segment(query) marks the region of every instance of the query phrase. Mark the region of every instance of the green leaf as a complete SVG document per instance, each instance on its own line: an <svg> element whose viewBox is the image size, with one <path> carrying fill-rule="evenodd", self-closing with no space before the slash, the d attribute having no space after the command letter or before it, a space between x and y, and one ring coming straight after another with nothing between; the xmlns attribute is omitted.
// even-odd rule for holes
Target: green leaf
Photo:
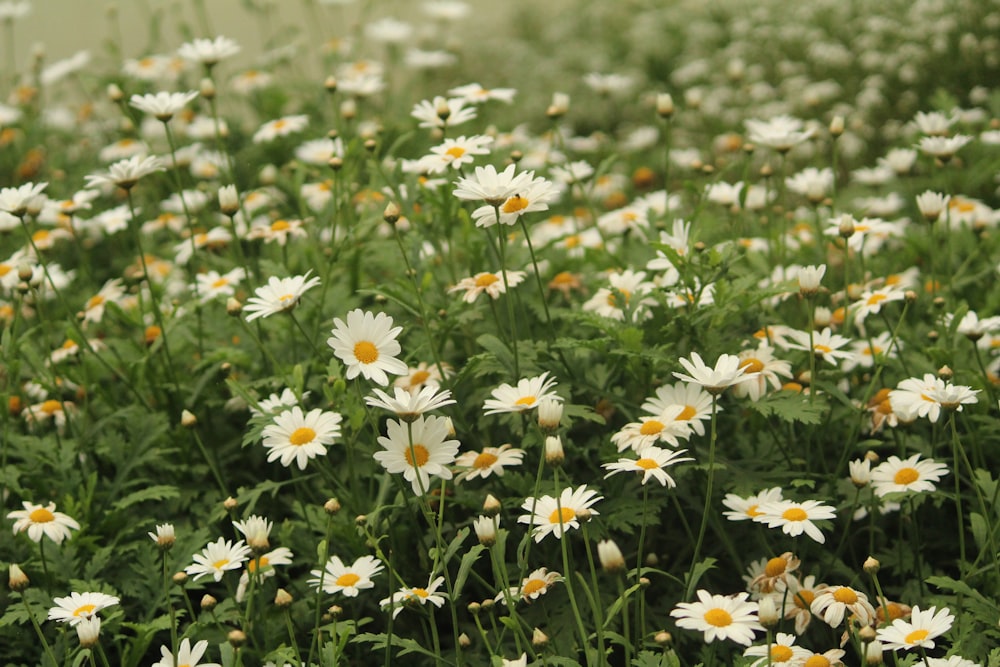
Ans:
<svg viewBox="0 0 1000 667"><path fill-rule="evenodd" d="M513 356L507 346L497 336L490 334L482 334L476 340L477 344L488 352L511 374L513 374L514 364Z"/></svg>
<svg viewBox="0 0 1000 667"><path fill-rule="evenodd" d="M716 561L714 558L705 558L693 568L690 579L687 583L686 588L686 598L690 598L691 594L694 592L698 582L703 575L713 568Z"/></svg>
<svg viewBox="0 0 1000 667"><path fill-rule="evenodd" d="M818 396L813 396L811 401L809 396L787 391L782 391L770 394L758 401L747 404L751 409L766 417L774 416L786 422L798 422L806 424L820 424L827 407L825 400Z"/></svg>
<svg viewBox="0 0 1000 667"><path fill-rule="evenodd" d="M971 513L969 518L973 537L978 548L982 549L988 540L987 535L988 529L986 520L981 514L975 513Z"/></svg>
<svg viewBox="0 0 1000 667"><path fill-rule="evenodd" d="M177 487L170 485L155 485L132 493L116 501L112 506L114 510L121 511L140 503L154 500L159 501L179 497L180 493Z"/></svg>
<svg viewBox="0 0 1000 667"><path fill-rule="evenodd" d="M481 544L477 544L471 550L464 554L453 586L453 593L455 598L458 598L470 572L472 567L486 547Z"/></svg>

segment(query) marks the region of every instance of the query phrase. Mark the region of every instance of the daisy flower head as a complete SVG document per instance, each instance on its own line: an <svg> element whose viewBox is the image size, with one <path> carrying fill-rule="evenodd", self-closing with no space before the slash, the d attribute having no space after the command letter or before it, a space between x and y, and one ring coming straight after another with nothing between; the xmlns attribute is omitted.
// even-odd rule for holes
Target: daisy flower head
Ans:
<svg viewBox="0 0 1000 667"><path fill-rule="evenodd" d="M27 531L28 536L32 541L39 542L46 536L57 544L61 544L63 540L70 536L70 530L80 530L78 522L62 512L55 511L56 505L52 501L45 506L35 504L23 500L22 505L24 509L13 511L7 514L7 518L16 520L12 529L14 534Z"/></svg>
<svg viewBox="0 0 1000 667"><path fill-rule="evenodd" d="M68 622L71 627L75 626L87 619L91 618L102 609L119 604L120 598L97 592L89 592L79 593L75 592L66 597L57 597L53 599L55 606L48 611L48 620L54 620L60 622Z"/></svg>
<svg viewBox="0 0 1000 667"><path fill-rule="evenodd" d="M548 204L559 197L560 191L556 185L542 177L534 178L534 172L528 171L523 174L526 178L526 182L515 192L497 206L485 205L475 210L472 215L477 227L487 228L499 223L510 226L515 224L522 215L531 212L548 210Z"/></svg>
<svg viewBox="0 0 1000 667"><path fill-rule="evenodd" d="M960 149L973 140L972 136L959 134L951 137L933 136L923 136L915 147L921 152L939 159L943 162L949 161Z"/></svg>
<svg viewBox="0 0 1000 667"><path fill-rule="evenodd" d="M928 459L920 460L920 454L915 454L904 460L896 456L892 456L871 470L871 483L877 496L882 497L893 492L932 492L936 488L934 482L938 482L943 476L949 474L947 465Z"/></svg>
<svg viewBox="0 0 1000 667"><path fill-rule="evenodd" d="M264 517L256 515L252 515L245 520L233 522L233 526L243 535L250 547L256 551L263 551L269 548L269 538L270 532L274 523Z"/></svg>
<svg viewBox="0 0 1000 667"><path fill-rule="evenodd" d="M455 466L466 469L457 476L456 483L479 477L485 479L492 474L504 476L504 466L514 466L521 465L525 451L514 447L508 443L497 447L485 447L480 451L464 452L455 459Z"/></svg>
<svg viewBox="0 0 1000 667"><path fill-rule="evenodd" d="M480 294L485 294L494 300L499 299L502 294L506 293L507 288L516 286L524 280L526 273L522 271L484 272L478 273L471 277L464 278L448 289L448 293L464 292L461 299L467 303L474 303ZM503 274L506 273L506 281Z"/></svg>
<svg viewBox="0 0 1000 667"><path fill-rule="evenodd" d="M523 412L533 409L543 400L563 401L562 397L558 396L552 389L557 383L554 378L550 378L548 372L544 372L540 375L519 380L516 388L506 383L493 390L491 394L493 398L486 400L484 404L485 415L513 412Z"/></svg>
<svg viewBox="0 0 1000 667"><path fill-rule="evenodd" d="M611 436L611 440L617 447L620 453L630 448L637 452L643 452L650 446L662 441L667 443L674 447L679 446L679 438L688 439L692 431L688 421L679 418L685 407L674 404L666 407L661 414L654 416L642 416L639 422L633 422L628 424Z"/></svg>
<svg viewBox="0 0 1000 667"><path fill-rule="evenodd" d="M928 373L919 378L909 378L899 383L896 389L889 391L889 398L893 411L897 413L927 418L933 423L939 419L942 408L947 410L962 411L963 404L974 404L978 402L977 394L980 390L972 390L970 387L948 383L932 374Z"/></svg>
<svg viewBox="0 0 1000 667"><path fill-rule="evenodd" d="M744 122L748 131L748 140L755 144L771 148L781 153L785 153L797 145L811 138L814 133L810 130L803 130L804 123L799 119L786 115L780 115L767 120L749 119Z"/></svg>
<svg viewBox="0 0 1000 667"><path fill-rule="evenodd" d="M267 284L259 287L255 290L255 296L249 299L243 311L251 313L245 318L248 322L263 317L268 317L275 314L289 311L296 307L305 292L319 284L320 280L318 276L309 277L311 270L302 275L285 278L270 277Z"/></svg>
<svg viewBox="0 0 1000 667"><path fill-rule="evenodd" d="M796 635L778 632L770 646L752 646L744 651L743 655L747 657L758 657L758 660L751 663L750 667L762 667L766 665L780 665L784 664L801 665L803 660L811 654L809 650L794 644L797 639Z"/></svg>
<svg viewBox="0 0 1000 667"><path fill-rule="evenodd" d="M452 139L447 139L441 144L431 148L431 154L421 160L421 165L427 168L427 173L438 174L445 172L448 168L459 170L463 165L472 163L476 155L486 155L490 153L489 145L493 142L493 138L485 135L474 135L469 137L463 136Z"/></svg>
<svg viewBox="0 0 1000 667"><path fill-rule="evenodd" d="M757 376L756 372L748 372L746 368L741 365L741 361L738 356L727 354L720 355L715 364L714 368L705 364L698 352L692 352L690 360L682 357L678 361L688 373L673 372L674 377L686 382L692 383L700 386L713 395L721 394L727 388L738 383L752 380Z"/></svg>
<svg viewBox="0 0 1000 667"><path fill-rule="evenodd" d="M84 185L88 188L98 188L105 185L113 185L126 190L130 189L141 179L147 175L165 170L166 166L161 158L154 156L136 155L118 161L110 165L107 173L87 175Z"/></svg>
<svg viewBox="0 0 1000 667"><path fill-rule="evenodd" d="M380 560L370 555L358 557L351 565L344 564L338 556L332 556L326 564L324 571L313 570L309 573L315 578L308 580L309 585L322 589L327 594L334 594L341 593L347 597L357 597L360 591L374 588L372 578L384 570L384 566Z"/></svg>
<svg viewBox="0 0 1000 667"><path fill-rule="evenodd" d="M132 95L129 102L130 106L138 110L151 115L163 122L169 121L173 116L181 111L200 94L196 91L179 92L173 93L161 91L154 94Z"/></svg>
<svg viewBox="0 0 1000 667"><path fill-rule="evenodd" d="M246 276L245 269L241 267L237 267L221 275L217 271L211 270L196 275L196 284L192 286L192 291L199 295L202 304L217 298L227 298L235 295L235 289Z"/></svg>
<svg viewBox="0 0 1000 667"><path fill-rule="evenodd" d="M838 627L843 621L848 611L857 618L861 625L870 625L876 618L875 610L864 593L847 586L834 585L818 590L809 608L812 614L821 618L832 627Z"/></svg>
<svg viewBox="0 0 1000 667"><path fill-rule="evenodd" d="M419 121L418 126L424 128L441 128L457 126L475 118L477 114L475 107L466 106L466 99L461 97L446 98L437 96L430 100L423 100L415 104L410 115Z"/></svg>
<svg viewBox="0 0 1000 667"><path fill-rule="evenodd" d="M960 656L955 655L945 658L927 658L927 667L983 667L980 663L976 663L971 660L966 659Z"/></svg>
<svg viewBox="0 0 1000 667"><path fill-rule="evenodd" d="M496 596L495 601L506 604L508 597L515 600L523 600L530 603L548 592L550 588L559 582L563 581L561 574L555 571L550 571L543 567L533 571L523 579L520 586L511 587L506 593L502 591Z"/></svg>
<svg viewBox="0 0 1000 667"><path fill-rule="evenodd" d="M474 104L478 104L493 100L498 100L508 104L512 103L517 91L511 88L486 88L476 82L453 88L448 91L449 96L462 98L469 103Z"/></svg>
<svg viewBox="0 0 1000 667"><path fill-rule="evenodd" d="M473 177L463 177L455 182L456 188L452 194L459 199L473 201L481 200L492 206L498 206L505 202L507 198L513 195L530 180L532 175L528 172L523 172L515 175L515 164L511 164L499 173L493 165L475 168Z"/></svg>
<svg viewBox="0 0 1000 667"><path fill-rule="evenodd" d="M390 419L387 423L387 436L378 436L378 442L385 450L374 453L374 458L391 474L403 473L404 479L410 482L415 495L423 495L430 491L430 479L432 475L446 480L452 478L452 473L448 466L454 462L460 445L459 441L448 438L450 430L450 420L444 417L422 416L409 423Z"/></svg>
<svg viewBox="0 0 1000 667"><path fill-rule="evenodd" d="M253 143L263 143L272 141L280 137L284 137L289 135L303 131L308 125L310 118L306 115L291 115L268 121L260 126L253 136Z"/></svg>
<svg viewBox="0 0 1000 667"><path fill-rule="evenodd" d="M393 387L394 398L379 389L373 389L374 396L365 396L365 402L372 407L378 407L394 413L405 421L410 421L425 413L457 402L451 398L450 390L441 390L434 386L425 386L415 393L399 387Z"/></svg>
<svg viewBox="0 0 1000 667"><path fill-rule="evenodd" d="M298 405L274 417L273 423L266 426L263 431L263 446L269 450L268 461L280 460L281 466L290 467L294 461L300 470L304 470L310 459L319 456L325 455L327 446L331 444L340 436L342 416L338 413L314 409L305 414Z"/></svg>
<svg viewBox="0 0 1000 667"><path fill-rule="evenodd" d="M754 521L764 523L771 528L780 527L785 534L795 537L804 533L817 542L821 544L825 543L825 536L813 522L815 520L833 519L836 514L834 508L824 504L820 501L810 500L799 502L788 500L780 500L763 503L759 509L760 514L754 517Z"/></svg>
<svg viewBox="0 0 1000 667"><path fill-rule="evenodd" d="M416 393L425 387L439 387L442 380L442 371L445 377L450 377L453 373L451 367L444 362L439 365L420 362L414 367L409 367L407 373L394 380L394 387L402 388L412 393Z"/></svg>
<svg viewBox="0 0 1000 667"><path fill-rule="evenodd" d="M379 603L383 609L392 608L393 619L400 613L405 606L418 606L430 603L439 608L443 606L446 599L446 594L437 592L445 578L440 576L429 582L426 588L414 587L415 588L404 587Z"/></svg>
<svg viewBox="0 0 1000 667"><path fill-rule="evenodd" d="M619 272L608 273L609 286L599 288L595 294L583 304L583 310L594 312L601 316L624 322L628 310L632 322L652 316L648 308L656 305L656 300L648 296L656 287L655 283L646 280L647 275L645 271L626 270Z"/></svg>
<svg viewBox="0 0 1000 667"><path fill-rule="evenodd" d="M234 543L221 537L216 542L208 543L201 553L193 555L194 563L185 568L185 572L189 575L193 575L195 581L206 575L212 575L216 582L220 581L226 571L240 569L251 553L251 548L241 540Z"/></svg>
<svg viewBox="0 0 1000 667"><path fill-rule="evenodd" d="M645 485L650 479L654 479L663 486L676 487L674 479L667 473L665 469L677 463L694 460L693 458L683 456L688 450L667 450L651 445L639 450L640 458L636 459L621 458L616 462L605 464L601 466L610 471L605 477L609 477L620 472L636 472L642 474L641 484Z"/></svg>
<svg viewBox="0 0 1000 667"><path fill-rule="evenodd" d="M754 520L762 514L761 505L767 503L779 501L783 499L781 487L775 487L747 497L742 497L736 494L727 494L722 503L731 510L723 513L726 518L731 521L737 521Z"/></svg>
<svg viewBox="0 0 1000 667"><path fill-rule="evenodd" d="M346 322L338 318L333 319L335 327L327 343L333 350L334 354L347 366L346 379L351 380L359 375L382 386L387 386L390 382L387 374L404 375L408 374L408 366L396 357L401 351L401 346L396 339L402 331L402 327L393 327L393 318L385 313L374 314L356 308L346 315Z"/></svg>
<svg viewBox="0 0 1000 667"><path fill-rule="evenodd" d="M599 514L592 507L596 502L603 500L603 496L598 496L596 491L589 489L585 484L575 489L567 488L562 491L558 499L547 495L537 498L527 498L521 506L527 513L518 517L518 523L528 524L531 528L535 542L539 542L549 534L553 535L560 540L567 529L579 528L578 513L587 509L591 515Z"/></svg>
<svg viewBox="0 0 1000 667"><path fill-rule="evenodd" d="M676 405L682 408L681 412L674 417L675 421L685 422L698 436L704 436L705 430L703 422L711 420L712 402L712 396L699 385L686 383L682 381L671 385L663 385L656 390L654 396L649 398L642 404L641 409L648 414L655 416L662 415L670 411L670 407ZM721 412L723 407L716 405L716 411Z"/></svg>
<svg viewBox="0 0 1000 667"><path fill-rule="evenodd" d="M817 357L833 365L838 364L837 359L853 359L853 351L840 349L850 343L851 339L833 333L830 328L826 327L820 332L813 332L811 339L810 332L791 329L785 332L785 348L810 351Z"/></svg>
<svg viewBox="0 0 1000 667"><path fill-rule="evenodd" d="M201 661L209 645L208 640L202 640L197 642L192 646L189 638L184 638L178 646L176 663L174 659L172 649L168 646L161 646L161 659L151 667L221 667L220 663L205 663Z"/></svg>
<svg viewBox="0 0 1000 667"><path fill-rule="evenodd" d="M754 632L764 630L757 617L758 603L748 601L749 593L740 593L734 596L714 595L702 589L697 591L698 602L680 603L670 613L679 627L702 632L706 643L727 639L749 647L753 643Z"/></svg>
<svg viewBox="0 0 1000 667"><path fill-rule="evenodd" d="M224 36L217 36L213 39L199 38L181 45L178 49L177 53L180 57L193 62L197 62L207 67L212 67L221 60L235 55L241 51L240 46L233 40Z"/></svg>
<svg viewBox="0 0 1000 667"><path fill-rule="evenodd" d="M49 183L26 183L17 187L5 187L0 190L0 212L5 212L17 217L22 217L26 212L30 203L42 194Z"/></svg>
<svg viewBox="0 0 1000 667"><path fill-rule="evenodd" d="M780 389L782 385L781 377L788 378L792 377L791 366L790 362L775 357L773 349L764 341L755 349L741 351L738 355L740 365L746 372L757 373L752 379L738 384L733 387L733 394L740 398L749 396L752 401L756 402L766 393L769 383L774 390Z"/></svg>
<svg viewBox="0 0 1000 667"><path fill-rule="evenodd" d="M816 653L812 651L807 651L801 663L802 667L831 667L835 665L843 665L842 659L846 653L843 649L830 649L822 653ZM869 645L869 650L874 644L874 642Z"/></svg>
<svg viewBox="0 0 1000 667"><path fill-rule="evenodd" d="M274 567L280 565L288 565L292 563L293 553L288 547L280 547L250 559L247 563L246 569L241 573L236 592L235 598L237 602L243 602L250 582L250 577L253 573L259 578L267 578L275 576L276 572Z"/></svg>
<svg viewBox="0 0 1000 667"><path fill-rule="evenodd" d="M928 609L922 610L916 605L912 610L909 621L898 619L894 620L891 626L877 629L877 639L882 642L887 650L909 650L915 648L934 648L936 644L933 640L950 630L955 618L946 607L939 610L933 606Z"/></svg>

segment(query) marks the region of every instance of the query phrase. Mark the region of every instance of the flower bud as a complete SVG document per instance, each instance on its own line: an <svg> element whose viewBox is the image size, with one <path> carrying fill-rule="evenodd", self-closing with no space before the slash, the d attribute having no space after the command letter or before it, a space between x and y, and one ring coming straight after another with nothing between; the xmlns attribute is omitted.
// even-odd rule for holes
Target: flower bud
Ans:
<svg viewBox="0 0 1000 667"><path fill-rule="evenodd" d="M324 87L328 93L335 93L338 87L338 83L336 77L331 75L327 77L324 81Z"/></svg>
<svg viewBox="0 0 1000 667"><path fill-rule="evenodd" d="M341 509L341 505L338 499L334 498L329 498L324 504L324 510L326 514L330 515L334 515L338 513Z"/></svg>
<svg viewBox="0 0 1000 667"><path fill-rule="evenodd" d="M202 610L209 611L213 609L217 604L217 599L209 594L204 594L200 602L200 606Z"/></svg>
<svg viewBox="0 0 1000 667"><path fill-rule="evenodd" d="M544 452L545 450L545 460L548 465L555 467L560 467L564 461L565 456L561 440L558 436L548 436L545 441Z"/></svg>
<svg viewBox="0 0 1000 667"><path fill-rule="evenodd" d="M481 544L488 547L493 546L496 542L496 525L493 517L484 516L480 516L473 522L473 526L478 539Z"/></svg>
<svg viewBox="0 0 1000 667"><path fill-rule="evenodd" d="M558 430L563 413L563 405L561 401L550 399L545 399L538 404L537 413L538 424L541 430L547 434L551 434Z"/></svg>
<svg viewBox="0 0 1000 667"><path fill-rule="evenodd" d="M172 575L172 581L175 585L182 586L187 582L188 576L186 572L182 571L178 571Z"/></svg>
<svg viewBox="0 0 1000 667"><path fill-rule="evenodd" d="M92 648L97 644L100 632L101 622L101 618L96 615L88 617L79 618L75 627L77 632L80 645L83 648Z"/></svg>
<svg viewBox="0 0 1000 667"><path fill-rule="evenodd" d="M836 138L842 135L845 129L845 120L843 116L839 115L835 115L831 121L829 127L829 131L832 137Z"/></svg>
<svg viewBox="0 0 1000 667"><path fill-rule="evenodd" d="M870 575L875 575L879 571L880 567L880 562L873 557L869 556L866 560L863 565L863 570Z"/></svg>
<svg viewBox="0 0 1000 667"><path fill-rule="evenodd" d="M383 220L390 225L394 225L399 220L401 212L400 207L394 202L389 202L386 206L383 213Z"/></svg>
<svg viewBox="0 0 1000 667"><path fill-rule="evenodd" d="M532 644L535 648L541 648L547 645L549 641L549 637L542 631L539 628L535 627L533 631L531 640Z"/></svg>
<svg viewBox="0 0 1000 667"><path fill-rule="evenodd" d="M206 77L201 79L199 86L199 92L202 97L208 100L214 99L216 95L216 87L214 81L210 78Z"/></svg>
<svg viewBox="0 0 1000 667"><path fill-rule="evenodd" d="M758 617L760 623L766 627L773 627L777 625L780 620L780 615L773 597L766 595L759 600Z"/></svg>
<svg viewBox="0 0 1000 667"><path fill-rule="evenodd" d="M472 644L471 638L464 632L459 635L458 641L460 648L465 649L469 648Z"/></svg>
<svg viewBox="0 0 1000 667"><path fill-rule="evenodd" d="M235 185L226 185L220 187L218 191L218 199L221 212L230 217L234 216L239 211L239 196Z"/></svg>
<svg viewBox="0 0 1000 667"><path fill-rule="evenodd" d="M247 637L245 633L237 628L228 633L227 638L228 643L234 648L238 649L246 643Z"/></svg>
<svg viewBox="0 0 1000 667"><path fill-rule="evenodd" d="M656 111L659 116L666 119L671 118L675 112L675 106L672 96L668 93L662 93L657 95L656 100Z"/></svg>
<svg viewBox="0 0 1000 667"><path fill-rule="evenodd" d="M198 421L196 416L192 413L186 409L182 411L181 420L181 425L186 428L192 428L197 425Z"/></svg>
<svg viewBox="0 0 1000 667"><path fill-rule="evenodd" d="M655 643L661 646L669 646L672 642L672 636L669 632L663 631L655 633L654 640Z"/></svg>
<svg viewBox="0 0 1000 667"><path fill-rule="evenodd" d="M275 594L274 605L280 608L287 608L293 601L293 596L284 589L280 587Z"/></svg>
<svg viewBox="0 0 1000 667"><path fill-rule="evenodd" d="M9 567L9 576L8 585L11 590L21 592L30 586L30 580L20 567L16 564L12 563Z"/></svg>
<svg viewBox="0 0 1000 667"><path fill-rule="evenodd" d="M238 501L233 497L229 496L223 501L223 505L224 509L230 512L236 509L238 505Z"/></svg>
<svg viewBox="0 0 1000 667"><path fill-rule="evenodd" d="M239 316L242 312L243 307L240 301L233 297L228 297L226 303L226 314L233 317Z"/></svg>
<svg viewBox="0 0 1000 667"><path fill-rule="evenodd" d="M598 541L597 548L598 557L602 567L606 572L615 573L623 571L626 567L625 561L621 551L617 544L611 540Z"/></svg>
<svg viewBox="0 0 1000 667"><path fill-rule="evenodd" d="M484 515L490 517L497 516L500 512L502 508L501 502L496 497L491 494L488 494L484 502L482 511Z"/></svg>

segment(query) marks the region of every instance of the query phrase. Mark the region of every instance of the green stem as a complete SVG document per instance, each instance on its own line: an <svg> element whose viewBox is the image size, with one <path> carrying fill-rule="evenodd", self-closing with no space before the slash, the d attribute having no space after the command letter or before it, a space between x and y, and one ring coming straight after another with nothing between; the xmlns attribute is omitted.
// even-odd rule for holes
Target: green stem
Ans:
<svg viewBox="0 0 1000 667"><path fill-rule="evenodd" d="M697 565L706 532L711 505L715 466L715 457L717 434L717 395L712 393L712 406L708 474L702 518L692 558L691 565L687 574L684 600L690 600L695 586L694 572Z"/></svg>
<svg viewBox="0 0 1000 667"><path fill-rule="evenodd" d="M58 666L59 664L54 655L51 648L44 635L34 615L30 606L22 594L21 599L25 607L27 614L44 649L46 654L54 667Z"/></svg>
<svg viewBox="0 0 1000 667"><path fill-rule="evenodd" d="M504 226L500 221L500 217L499 206L494 206L497 226L501 269L504 284L508 314L511 333L511 343L514 365L514 374L515 380L520 379L519 365L517 329L512 299L510 293L506 262L506 237L503 231Z"/></svg>

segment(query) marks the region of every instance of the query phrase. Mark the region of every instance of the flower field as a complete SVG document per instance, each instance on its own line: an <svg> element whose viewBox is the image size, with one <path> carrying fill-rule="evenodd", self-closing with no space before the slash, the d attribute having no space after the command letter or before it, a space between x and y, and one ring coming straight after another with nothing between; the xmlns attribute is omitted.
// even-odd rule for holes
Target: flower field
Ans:
<svg viewBox="0 0 1000 667"><path fill-rule="evenodd" d="M292 24L273 0L242 2L253 35L228 34L200 0L150 3L147 45L127 48L114 24L88 50L55 62L21 44L17 27L43 3L0 0L0 453L0 563L10 574L0 597L0 660L4 665L166 667L342 665L625 667L898 665L1000 667L1000 78L1000 1L780 2L537 2L301 0L308 24Z"/></svg>

